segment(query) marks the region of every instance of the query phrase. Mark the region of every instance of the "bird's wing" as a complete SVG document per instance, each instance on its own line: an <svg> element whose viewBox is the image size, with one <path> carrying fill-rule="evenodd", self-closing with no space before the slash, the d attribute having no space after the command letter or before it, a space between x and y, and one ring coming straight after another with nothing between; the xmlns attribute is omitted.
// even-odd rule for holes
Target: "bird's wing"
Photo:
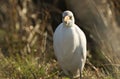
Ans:
<svg viewBox="0 0 120 79"><path fill-rule="evenodd" d="M54 34L53 41L54 39L53 47L54 45L55 54L59 60L63 61L64 60L68 60L73 57L72 56L72 55L75 50L76 46L75 44L74 46L74 37L77 36L73 33L76 31L72 29L74 28L63 28L62 29L63 25L59 25Z"/></svg>
<svg viewBox="0 0 120 79"><path fill-rule="evenodd" d="M82 56L83 60L86 60L87 51L86 42L86 37L83 31L76 25L76 31L79 37L79 41L80 45L78 46L77 51L81 53L81 58Z"/></svg>
<svg viewBox="0 0 120 79"><path fill-rule="evenodd" d="M55 31L54 33L53 40L53 46L55 53L56 56L59 61L61 58L61 52L64 51L60 49L62 49L61 46L62 48L61 43L61 33L62 29L61 31L62 27L62 23L59 25L58 26Z"/></svg>

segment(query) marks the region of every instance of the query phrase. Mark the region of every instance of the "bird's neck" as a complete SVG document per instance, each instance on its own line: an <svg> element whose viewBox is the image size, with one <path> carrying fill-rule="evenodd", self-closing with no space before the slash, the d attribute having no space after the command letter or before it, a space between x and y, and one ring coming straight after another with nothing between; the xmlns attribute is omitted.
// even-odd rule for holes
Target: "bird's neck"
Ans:
<svg viewBox="0 0 120 79"><path fill-rule="evenodd" d="M67 28L72 27L73 27L74 23L67 23L69 24L63 23L64 28L65 27L69 27Z"/></svg>

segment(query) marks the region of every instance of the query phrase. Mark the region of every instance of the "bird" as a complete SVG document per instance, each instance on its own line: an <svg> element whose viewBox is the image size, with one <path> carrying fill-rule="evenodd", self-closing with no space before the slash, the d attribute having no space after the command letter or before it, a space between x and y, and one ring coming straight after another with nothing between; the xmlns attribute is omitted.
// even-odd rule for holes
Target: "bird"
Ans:
<svg viewBox="0 0 120 79"><path fill-rule="evenodd" d="M79 26L75 24L75 19L73 14L72 11L68 10L67 10L62 13L62 23L59 24L57 28L56 28L54 33L53 36L53 46L56 58L61 68L65 74L71 77L72 74L72 76L77 73L78 73L79 70L79 78L82 79L82 72L86 61L87 53L87 42L85 34L79 27Z"/></svg>

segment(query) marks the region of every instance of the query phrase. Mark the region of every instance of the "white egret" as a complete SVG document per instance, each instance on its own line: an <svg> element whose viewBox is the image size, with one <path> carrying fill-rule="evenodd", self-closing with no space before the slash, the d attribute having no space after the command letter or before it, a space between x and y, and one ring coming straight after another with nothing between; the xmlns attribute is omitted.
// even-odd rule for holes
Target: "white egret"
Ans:
<svg viewBox="0 0 120 79"><path fill-rule="evenodd" d="M86 37L84 33L75 23L74 16L72 12L70 11L64 11L62 15L63 19L62 17L62 22L56 29L54 33L53 40L53 45L55 53L55 55L57 59L59 64L66 75L74 74L79 70L80 79L81 79L81 75L83 68L85 64L87 53L86 41Z"/></svg>

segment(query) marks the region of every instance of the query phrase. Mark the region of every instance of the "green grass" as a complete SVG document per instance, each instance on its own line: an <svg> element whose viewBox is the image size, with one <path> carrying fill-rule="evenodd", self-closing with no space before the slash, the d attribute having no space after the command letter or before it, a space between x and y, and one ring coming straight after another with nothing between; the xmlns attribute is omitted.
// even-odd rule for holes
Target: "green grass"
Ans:
<svg viewBox="0 0 120 79"><path fill-rule="evenodd" d="M21 55L15 55L17 56L5 57L1 58L0 61L0 78L3 79L3 78L8 79L6 78L11 79L60 79L60 77L58 77L59 71L59 70L58 66L57 66L55 61L49 60L45 61L41 61L40 58L37 58L32 55L28 55L24 57L19 56ZM114 79L111 75L107 76L102 74L103 73L96 73L93 69L92 71L89 67L88 69L86 68L83 73L84 79ZM62 79L70 79L67 77L63 76ZM99 76L96 75L98 74Z"/></svg>
<svg viewBox="0 0 120 79"><path fill-rule="evenodd" d="M41 78L45 76L46 74L46 67L43 65L41 65L37 62L39 61L32 56L30 55L26 56L28 57L22 58L18 55L14 57L13 56L11 57L1 59L0 65L1 67L0 66L1 73L4 78L17 79L37 79L41 77Z"/></svg>

